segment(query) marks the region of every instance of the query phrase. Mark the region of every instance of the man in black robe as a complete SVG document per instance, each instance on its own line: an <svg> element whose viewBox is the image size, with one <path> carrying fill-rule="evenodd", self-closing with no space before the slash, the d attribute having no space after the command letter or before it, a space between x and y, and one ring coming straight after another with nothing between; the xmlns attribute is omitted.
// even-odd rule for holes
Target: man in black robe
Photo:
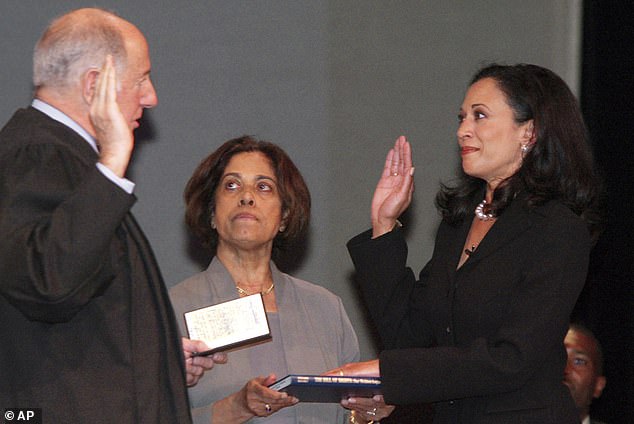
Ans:
<svg viewBox="0 0 634 424"><path fill-rule="evenodd" d="M0 133L0 408L41 408L44 423L182 423L191 422L185 384L194 384L202 372L213 365L213 358L191 358L191 352L203 348L200 344L180 337L160 272L148 242L129 210L135 202L134 184L124 177L134 146L133 132L144 110L157 105L157 96L151 81L149 51L145 38L135 26L112 13L98 9L77 9L54 20L37 43L34 56L34 100L30 107L18 110Z"/></svg>

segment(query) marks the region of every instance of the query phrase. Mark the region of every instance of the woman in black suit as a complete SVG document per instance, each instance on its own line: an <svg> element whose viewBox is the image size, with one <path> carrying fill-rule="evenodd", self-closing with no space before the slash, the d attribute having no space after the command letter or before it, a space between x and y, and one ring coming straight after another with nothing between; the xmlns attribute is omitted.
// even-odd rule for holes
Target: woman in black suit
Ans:
<svg viewBox="0 0 634 424"><path fill-rule="evenodd" d="M473 78L459 112L458 140L463 172L455 184L442 186L435 201L443 219L437 234L433 256L416 279L412 270L406 267L407 245L397 219L409 205L413 192L413 169L409 143L401 136L387 155L385 166L372 201L372 229L351 239L348 246L366 302L377 326L385 349L376 360L345 365L331 374L381 375L385 401L394 405L433 401L436 423L577 423L579 418L567 387L561 382L567 354L562 343L567 330L569 315L585 281L593 230L597 221L593 212L597 195L596 178L586 132L577 101L564 82L551 71L534 65L519 64L513 66L491 65L480 70Z"/></svg>

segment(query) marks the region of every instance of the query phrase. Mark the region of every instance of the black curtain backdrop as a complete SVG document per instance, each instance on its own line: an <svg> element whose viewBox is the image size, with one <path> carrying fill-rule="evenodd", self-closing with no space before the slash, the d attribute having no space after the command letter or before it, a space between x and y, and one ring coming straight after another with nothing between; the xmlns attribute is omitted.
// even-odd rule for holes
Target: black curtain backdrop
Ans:
<svg viewBox="0 0 634 424"><path fill-rule="evenodd" d="M585 0L583 23L583 57L581 103L593 144L598 166L603 175L605 190L605 228L593 251L587 285L576 308L573 320L580 321L593 330L602 344L604 353L607 384L602 396L592 404L591 417L610 423L634 423L634 196L634 72L634 1Z"/></svg>

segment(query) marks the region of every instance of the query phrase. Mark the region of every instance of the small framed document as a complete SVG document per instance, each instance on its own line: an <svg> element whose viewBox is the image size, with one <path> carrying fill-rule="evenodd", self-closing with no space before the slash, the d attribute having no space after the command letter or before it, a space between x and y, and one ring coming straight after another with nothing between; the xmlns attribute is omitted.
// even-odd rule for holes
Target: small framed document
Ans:
<svg viewBox="0 0 634 424"><path fill-rule="evenodd" d="M270 330L267 319L263 301L261 293L247 296L183 313L190 340L201 340L207 344L209 351L199 352L193 356L202 356L238 347L271 338Z"/></svg>
<svg viewBox="0 0 634 424"><path fill-rule="evenodd" d="M269 388L279 391L287 392L288 394L298 398L300 402L338 403L343 399L351 397L372 397L378 394L382 394L381 387L381 381L379 377L334 376L306 375L301 375L291 374L277 381L269 386Z"/></svg>

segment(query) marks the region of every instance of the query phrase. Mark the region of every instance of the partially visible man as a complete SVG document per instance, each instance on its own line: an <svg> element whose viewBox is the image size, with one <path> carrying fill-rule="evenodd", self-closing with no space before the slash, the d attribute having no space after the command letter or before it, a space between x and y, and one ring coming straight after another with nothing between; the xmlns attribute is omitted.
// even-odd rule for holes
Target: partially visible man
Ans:
<svg viewBox="0 0 634 424"><path fill-rule="evenodd" d="M564 375L564 382L569 388L579 411L582 424L602 424L601 422L590 419L589 415L592 399L600 397L607 381L603 373L603 361L602 352L599 342L589 329L577 324L571 324L564 341L568 356L568 360Z"/></svg>
<svg viewBox="0 0 634 424"><path fill-rule="evenodd" d="M135 201L134 184L124 177L134 146L133 133L145 109L157 105L157 95L151 81L149 51L145 38L134 25L111 13L100 9L77 9L54 20L37 43L34 55L35 98L29 108L18 110L0 133L0 379L0 408L41 408L43 421L53 423L185 423L191 421L185 383L194 385L203 371L213 366L214 358L192 358L191 352L204 349L203 342L179 341L178 330L159 269L146 238L129 211Z"/></svg>

